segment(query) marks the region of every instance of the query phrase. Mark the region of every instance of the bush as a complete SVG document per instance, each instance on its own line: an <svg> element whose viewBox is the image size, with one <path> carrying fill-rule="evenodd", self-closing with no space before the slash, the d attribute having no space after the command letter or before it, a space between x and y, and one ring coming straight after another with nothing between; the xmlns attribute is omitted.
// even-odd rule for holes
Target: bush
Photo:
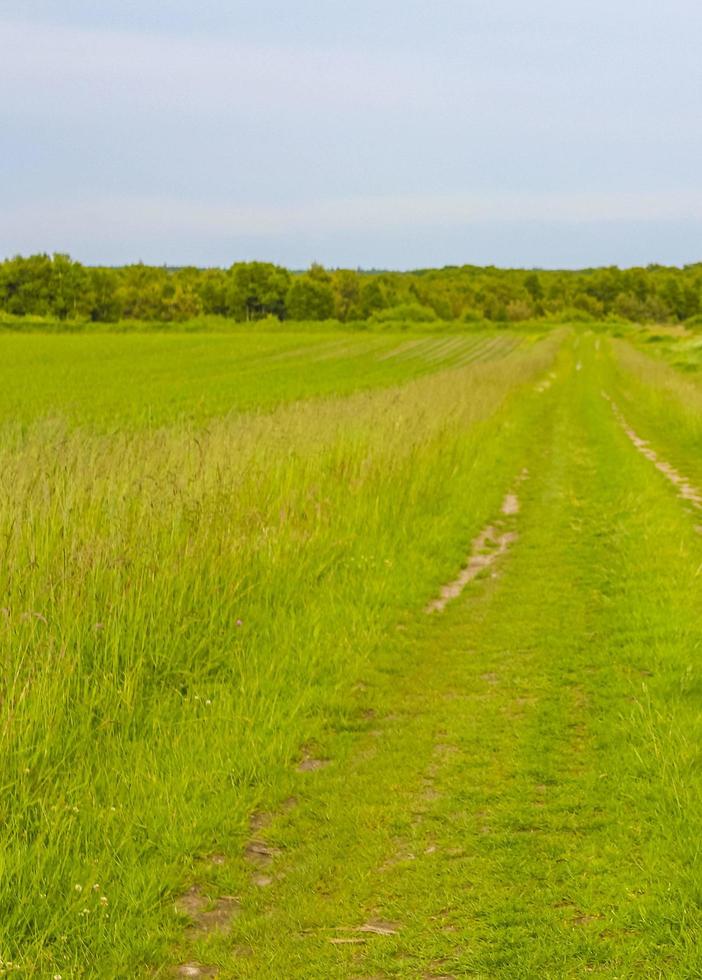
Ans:
<svg viewBox="0 0 702 980"><path fill-rule="evenodd" d="M434 310L419 303L405 303L373 313L369 320L374 323L425 323L436 322L440 320Z"/></svg>
<svg viewBox="0 0 702 980"><path fill-rule="evenodd" d="M473 308L470 308L463 311L461 318L462 323L480 323L484 319L483 315L480 311Z"/></svg>

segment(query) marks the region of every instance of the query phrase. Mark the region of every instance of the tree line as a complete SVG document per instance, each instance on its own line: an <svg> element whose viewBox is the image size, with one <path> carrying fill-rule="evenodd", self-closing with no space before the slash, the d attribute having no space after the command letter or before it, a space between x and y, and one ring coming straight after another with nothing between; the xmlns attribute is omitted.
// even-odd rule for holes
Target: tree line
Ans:
<svg viewBox="0 0 702 980"><path fill-rule="evenodd" d="M344 269L328 270L316 264L304 272L292 272L275 264L263 262L237 262L227 269L186 267L177 269L136 264L115 268L86 266L62 254L8 258L0 263L0 310L5 314L87 322L113 322L124 320L171 322L191 320L201 316L220 316L243 322L272 317L282 320L393 323L431 320L517 322L537 319L594 321L610 319L649 322L702 321L702 262L681 268L656 265L627 269L608 267L573 271L500 269L495 267L457 266L409 272L364 271Z"/></svg>

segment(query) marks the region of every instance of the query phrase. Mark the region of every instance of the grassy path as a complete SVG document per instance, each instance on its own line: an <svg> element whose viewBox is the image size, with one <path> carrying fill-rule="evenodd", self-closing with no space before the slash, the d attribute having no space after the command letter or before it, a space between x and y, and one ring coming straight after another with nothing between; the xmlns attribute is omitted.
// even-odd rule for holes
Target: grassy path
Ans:
<svg viewBox="0 0 702 980"><path fill-rule="evenodd" d="M479 977L692 977L702 975L698 841L702 840L700 756L702 677L699 666L702 613L699 598L702 540L671 485L633 448L600 392L611 380L605 356L584 340L548 394L553 406L547 428L535 434L529 479L520 486L520 512L504 519L519 537L499 560L499 576L478 577L443 614L418 614L400 624L377 665L358 688L356 718L334 727L290 779L290 801L274 813L255 816L247 856L221 864L217 857L203 874L213 897L228 888L239 899L231 933L193 929L179 953L228 977L284 978ZM208 975L208 968L192 966L190 975Z"/></svg>
<svg viewBox="0 0 702 980"><path fill-rule="evenodd" d="M30 977L137 977L169 963L185 926L173 911L175 899L211 872L202 866L213 852L239 855L249 835L248 818L255 807L278 805L303 746L348 723L356 707L352 687L407 610L421 609L461 564L467 542L487 523L549 404L536 388L553 368L562 333L503 357L341 397L297 400L269 411L227 414L199 427L175 418L165 428L129 428L121 411L109 416L109 432L86 424L69 427L60 412L30 425L0 425L0 749L3 791L0 804L0 973L5 962ZM249 878L230 860L208 882L220 896L244 894ZM117 376L105 393L129 414L131 387L120 390ZM198 386L184 363L174 388L186 396ZM236 370L224 379L236 388ZM330 372L345 377L342 363ZM465 486L484 489L467 496Z"/></svg>

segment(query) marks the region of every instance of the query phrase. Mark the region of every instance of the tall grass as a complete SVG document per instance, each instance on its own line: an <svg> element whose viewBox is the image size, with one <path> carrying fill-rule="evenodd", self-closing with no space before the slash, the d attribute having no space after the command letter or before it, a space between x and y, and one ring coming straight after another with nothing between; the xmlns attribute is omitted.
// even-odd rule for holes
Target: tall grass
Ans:
<svg viewBox="0 0 702 980"><path fill-rule="evenodd" d="M167 900L184 882L197 855L234 846L243 837L248 813L260 797L282 792L287 765L333 720L348 711L352 680L402 612L424 602L460 566L474 531L497 509L505 487L523 461L522 435L545 411L533 381L553 363L556 337L504 360L445 371L395 388L285 406L267 414L243 415L147 430L97 431L46 418L22 427L6 422L0 442L0 588L2 794L0 798L0 954L34 976L135 976L143 963L161 961L177 927Z"/></svg>

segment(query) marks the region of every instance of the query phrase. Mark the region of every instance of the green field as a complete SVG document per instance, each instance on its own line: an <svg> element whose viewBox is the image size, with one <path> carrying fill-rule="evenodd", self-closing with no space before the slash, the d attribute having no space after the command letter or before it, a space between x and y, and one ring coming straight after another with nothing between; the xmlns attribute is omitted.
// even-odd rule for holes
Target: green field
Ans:
<svg viewBox="0 0 702 980"><path fill-rule="evenodd" d="M680 370L694 375L702 370L702 338L697 331L690 331L680 327L659 327L642 328L634 335L639 347L652 356L659 357Z"/></svg>
<svg viewBox="0 0 702 980"><path fill-rule="evenodd" d="M478 331L456 335L319 333L149 334L125 336L117 334L0 334L0 419L25 422L48 417L115 431L116 426L147 428L186 422L203 423L206 419L245 410L266 409L286 402L321 395L341 395L400 382L445 368L498 359L535 338L503 330L490 333Z"/></svg>
<svg viewBox="0 0 702 980"><path fill-rule="evenodd" d="M2 334L0 338L0 637L2 643L0 849L0 973L32 978L197 976L371 980L375 978L690 978L702 975L699 841L702 837L702 608L701 597L702 380L680 362L695 343L682 333L651 342L642 330L628 340L583 326L536 334L500 330L464 333Z"/></svg>

